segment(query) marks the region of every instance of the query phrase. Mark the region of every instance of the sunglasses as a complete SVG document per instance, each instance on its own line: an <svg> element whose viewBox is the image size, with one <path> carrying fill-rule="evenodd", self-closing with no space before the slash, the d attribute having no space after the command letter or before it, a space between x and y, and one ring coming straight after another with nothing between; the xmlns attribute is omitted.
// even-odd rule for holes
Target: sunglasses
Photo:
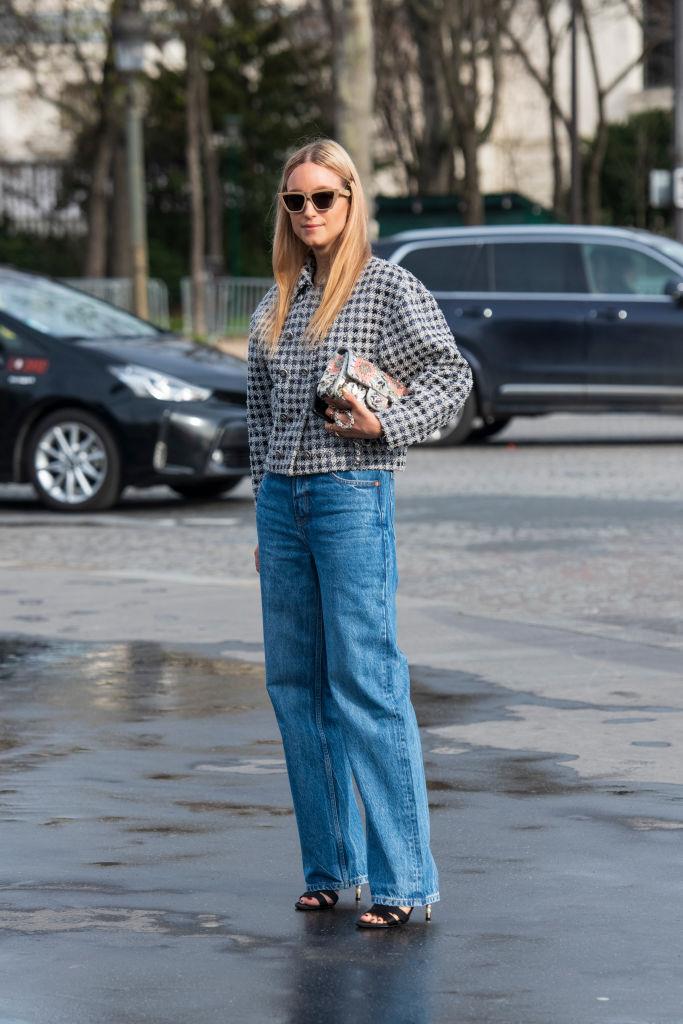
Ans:
<svg viewBox="0 0 683 1024"><path fill-rule="evenodd" d="M286 210L291 213L303 213L307 199L310 199L316 211L321 212L329 211L334 205L339 195L347 197L351 196L351 191L347 189L317 189L312 192L296 191L285 191L278 194Z"/></svg>

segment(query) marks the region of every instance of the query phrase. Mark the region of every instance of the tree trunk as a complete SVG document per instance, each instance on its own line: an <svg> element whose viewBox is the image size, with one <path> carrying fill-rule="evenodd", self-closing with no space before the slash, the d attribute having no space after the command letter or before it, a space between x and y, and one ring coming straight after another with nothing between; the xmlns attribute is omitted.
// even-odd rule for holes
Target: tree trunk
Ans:
<svg viewBox="0 0 683 1024"><path fill-rule="evenodd" d="M586 174L586 215L588 224L599 224L602 218L601 195L601 175L608 142L608 126L602 117L598 124Z"/></svg>
<svg viewBox="0 0 683 1024"><path fill-rule="evenodd" d="M132 278L130 231L130 219L128 197L127 170L125 141L119 133L114 145L113 176L113 186L111 218L112 227L111 236L111 253L110 258L111 272L114 277Z"/></svg>
<svg viewBox="0 0 683 1024"><path fill-rule="evenodd" d="M187 76L186 97L186 161L190 194L191 230L190 265L192 297L192 318L194 334L202 337L207 335L205 292L206 277L205 270L205 226L204 195L201 161L201 134L198 78L199 51L196 38L188 36L186 43Z"/></svg>
<svg viewBox="0 0 683 1024"><path fill-rule="evenodd" d="M116 128L111 118L105 115L105 121L101 131L91 173L91 179L87 210L88 230L83 268L83 276L99 278L106 276L109 223L108 212L112 164L115 144Z"/></svg>
<svg viewBox="0 0 683 1024"><path fill-rule="evenodd" d="M374 100L375 82L373 28L370 0L334 0L334 78L336 86L336 135L341 144L347 149L356 165L372 210L373 181Z"/></svg>
<svg viewBox="0 0 683 1024"><path fill-rule="evenodd" d="M207 206L206 210L208 243L207 256L207 265L211 275L220 276L224 271L225 264L223 230L223 215L224 209L223 192L216 149L213 141L209 95L209 85L207 73L199 60L197 64L198 80L197 97L206 180Z"/></svg>
<svg viewBox="0 0 683 1024"><path fill-rule="evenodd" d="M484 214L484 207L481 192L478 159L478 135L476 127L461 128L461 148L464 164L463 189L463 197L465 204L465 210L463 216L465 224L469 226L483 224Z"/></svg>
<svg viewBox="0 0 683 1024"><path fill-rule="evenodd" d="M448 195L455 189L455 171L453 149L450 139L450 132L444 122L444 111L448 110L443 83L438 74L438 57L434 50L434 25L425 19L421 12L411 5L410 15L418 57L419 74L422 93L422 109L427 112L422 138L418 146L418 157L417 176L419 193L425 195Z"/></svg>

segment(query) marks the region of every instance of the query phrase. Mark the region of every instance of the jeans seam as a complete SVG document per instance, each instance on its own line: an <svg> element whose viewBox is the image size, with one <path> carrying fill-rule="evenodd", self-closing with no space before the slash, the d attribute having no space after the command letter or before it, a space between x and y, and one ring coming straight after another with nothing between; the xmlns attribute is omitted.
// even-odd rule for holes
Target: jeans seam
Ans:
<svg viewBox="0 0 683 1024"><path fill-rule="evenodd" d="M372 893L372 898L374 902L387 906L422 906L434 903L440 900L440 895L438 890L424 896L416 897L407 897Z"/></svg>
<svg viewBox="0 0 683 1024"><path fill-rule="evenodd" d="M368 878L367 874L352 877L343 883L331 884L326 880L320 884L310 883L306 885L306 892L315 891L322 889L327 889L337 891L347 888L368 883Z"/></svg>
<svg viewBox="0 0 683 1024"><path fill-rule="evenodd" d="M321 596L318 590L317 603L316 644L315 667L314 700L316 725L320 739L334 825L339 861L344 887L349 884L346 880L348 876L348 870L334 784L334 780L328 746L322 720L322 641L324 625L323 621Z"/></svg>
<svg viewBox="0 0 683 1024"><path fill-rule="evenodd" d="M383 602L384 621L386 678L385 685L385 691L392 704L392 711L401 750L400 756L405 803L412 808L409 814L412 853L413 886L416 892L418 888L419 867L417 825L415 803L415 789L405 735L405 730L402 726L402 720L397 705L395 694L388 686L389 667L391 662L389 657L388 590L389 567L388 562L388 548L389 526L382 524L384 563ZM412 791L413 797L410 801L410 784L412 779L413 784Z"/></svg>
<svg viewBox="0 0 683 1024"><path fill-rule="evenodd" d="M345 486L357 489L368 489L372 487L377 487L378 482L374 480L370 480L366 481L361 479L354 478L348 479L343 478L334 471L330 471L330 476Z"/></svg>

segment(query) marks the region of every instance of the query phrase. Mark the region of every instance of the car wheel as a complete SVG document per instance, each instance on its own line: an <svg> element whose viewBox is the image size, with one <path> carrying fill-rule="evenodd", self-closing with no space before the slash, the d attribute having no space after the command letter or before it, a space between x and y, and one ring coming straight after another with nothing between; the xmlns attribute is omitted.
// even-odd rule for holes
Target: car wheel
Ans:
<svg viewBox="0 0 683 1024"><path fill-rule="evenodd" d="M237 478L226 479L219 481L213 480L194 483L182 484L175 484L171 485L171 489L183 497L190 499L208 499L217 497L236 488L243 478L238 476Z"/></svg>
<svg viewBox="0 0 683 1024"><path fill-rule="evenodd" d="M468 438L468 442L474 442L482 440L495 435L504 429L510 422L513 417L503 417L495 419L489 423L484 423L480 426L473 428Z"/></svg>
<svg viewBox="0 0 683 1024"><path fill-rule="evenodd" d="M29 476L41 502L49 508L75 512L107 509L115 503L120 493L121 468L118 447L110 430L98 417L78 408L65 408L47 416L36 425L31 434L27 452Z"/></svg>
<svg viewBox="0 0 683 1024"><path fill-rule="evenodd" d="M468 437L472 428L472 423L476 414L476 398L473 390L455 417L442 427L437 429L422 442L423 445L436 446L452 446L462 444Z"/></svg>

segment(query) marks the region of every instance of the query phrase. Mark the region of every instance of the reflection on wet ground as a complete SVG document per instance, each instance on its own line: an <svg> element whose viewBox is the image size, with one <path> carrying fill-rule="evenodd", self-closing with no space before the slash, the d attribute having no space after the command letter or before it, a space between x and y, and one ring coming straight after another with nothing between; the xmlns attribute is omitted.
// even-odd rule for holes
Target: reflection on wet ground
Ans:
<svg viewBox="0 0 683 1024"><path fill-rule="evenodd" d="M421 726L442 898L428 926L417 909L407 928L380 934L356 930L357 904L348 890L330 915L294 914L293 902L302 890L296 834L282 752L259 665L203 650L170 650L152 643L89 644L8 639L0 645L0 813L4 840L0 877L3 984L0 994L0 1023L182 1024L186 1021L303 1024L389 1021L401 1024L627 1024L681 1024L677 953L680 915L672 895L680 890L681 787L675 784L596 775L601 744L616 761L628 747L636 760L658 758L665 770L678 745L642 732L681 715L655 692L648 707L629 686L596 703L526 693L472 673L413 667L413 697Z"/></svg>

